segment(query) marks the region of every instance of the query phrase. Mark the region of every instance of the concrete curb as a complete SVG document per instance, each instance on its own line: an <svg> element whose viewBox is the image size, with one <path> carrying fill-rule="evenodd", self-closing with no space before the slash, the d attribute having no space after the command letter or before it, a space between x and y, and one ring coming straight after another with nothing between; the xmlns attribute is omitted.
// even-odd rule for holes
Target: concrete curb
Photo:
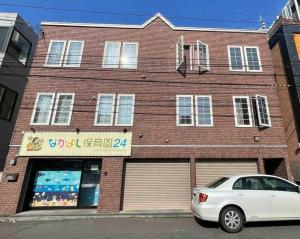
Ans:
<svg viewBox="0 0 300 239"><path fill-rule="evenodd" d="M16 222L37 221L51 221L72 220L97 219L103 219L124 218L188 218L193 217L192 213L181 213L159 214L143 214L137 213L139 214L100 214L94 215L96 214L88 215L45 215L29 216L25 216L17 215L6 217L0 217L0 222L10 222L14 223Z"/></svg>

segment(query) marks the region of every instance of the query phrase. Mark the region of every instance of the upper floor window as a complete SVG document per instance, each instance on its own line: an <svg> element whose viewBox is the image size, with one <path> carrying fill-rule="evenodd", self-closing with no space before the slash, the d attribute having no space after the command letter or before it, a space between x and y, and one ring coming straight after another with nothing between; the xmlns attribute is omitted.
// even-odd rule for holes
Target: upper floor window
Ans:
<svg viewBox="0 0 300 239"><path fill-rule="evenodd" d="M117 100L115 119L115 126L132 126L133 124L134 117L135 95L129 94L119 94ZM113 126L113 119L115 107L115 94L98 94L98 100L96 109L95 122L95 126Z"/></svg>
<svg viewBox="0 0 300 239"><path fill-rule="evenodd" d="M252 123L253 121L256 126L258 123L258 126L263 127L271 127L271 122L269 110L267 97L265 96L256 95L256 97L253 97L250 102L250 98L247 96L234 96L233 99L234 111L235 121L236 127L252 127Z"/></svg>
<svg viewBox="0 0 300 239"><path fill-rule="evenodd" d="M7 51L8 54L16 59L24 65L26 65L30 53L31 47L31 43L16 30L14 30L10 41L8 46Z"/></svg>
<svg viewBox="0 0 300 239"><path fill-rule="evenodd" d="M0 52L2 52L6 49L4 49L6 45L7 39L8 41L9 29L11 28L7 27L0 27Z"/></svg>
<svg viewBox="0 0 300 239"><path fill-rule="evenodd" d="M17 92L14 91L8 88L1 85L0 86L0 118L6 120L11 120L11 119L16 101L17 99Z"/></svg>
<svg viewBox="0 0 300 239"><path fill-rule="evenodd" d="M118 68L131 69L135 69L137 68L138 56L138 43L134 42L105 42L105 47L103 57L102 67L105 68Z"/></svg>
<svg viewBox="0 0 300 239"><path fill-rule="evenodd" d="M50 43L46 59L45 66L62 67L60 66L71 67L79 67L81 63L82 55L83 54L84 42L82 41L76 41L52 40ZM67 49L65 49L66 47L67 45Z"/></svg>
<svg viewBox="0 0 300 239"><path fill-rule="evenodd" d="M49 125L55 98L55 93L38 93L32 115L31 122L32 125ZM68 93L58 93L56 98L52 122L53 125L69 125L71 120L72 111L74 102L75 95Z"/></svg>
<svg viewBox="0 0 300 239"><path fill-rule="evenodd" d="M193 96L191 95L177 95L177 113L176 111L177 119L177 125L180 126L192 126L194 125L193 106Z"/></svg>
<svg viewBox="0 0 300 239"><path fill-rule="evenodd" d="M195 97L196 105L196 125L199 126L213 126L212 103L212 101L211 96L197 96Z"/></svg>
<svg viewBox="0 0 300 239"><path fill-rule="evenodd" d="M228 54L230 70L233 71L244 71L246 70L250 72L258 72L262 71L261 62L259 51L258 47L251 47L245 46L247 47L237 46L228 46Z"/></svg>

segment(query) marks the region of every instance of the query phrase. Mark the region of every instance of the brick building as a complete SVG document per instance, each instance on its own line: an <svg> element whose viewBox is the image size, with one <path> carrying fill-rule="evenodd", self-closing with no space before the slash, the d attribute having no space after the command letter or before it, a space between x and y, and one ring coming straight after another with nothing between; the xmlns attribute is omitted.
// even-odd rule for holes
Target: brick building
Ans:
<svg viewBox="0 0 300 239"><path fill-rule="evenodd" d="M266 32L259 30L217 29L176 27L158 13L142 25L123 25L43 22L43 31L34 60L5 168L4 176L0 185L0 214L5 215L33 208L72 207L96 207L100 213L152 209L175 209L190 210L191 188L206 184L220 176L242 173L267 173L291 178L288 161L287 147L273 72L271 53L269 49Z"/></svg>

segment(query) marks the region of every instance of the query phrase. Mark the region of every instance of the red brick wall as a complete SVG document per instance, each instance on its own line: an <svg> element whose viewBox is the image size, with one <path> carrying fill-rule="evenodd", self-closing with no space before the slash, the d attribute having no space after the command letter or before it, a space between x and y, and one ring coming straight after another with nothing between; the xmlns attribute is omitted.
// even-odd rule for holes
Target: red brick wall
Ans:
<svg viewBox="0 0 300 239"><path fill-rule="evenodd" d="M286 148L279 146L286 144L279 103L275 86L262 87L254 84L274 84L272 60L265 34L200 31L174 31L158 18L143 29L124 29L81 27L44 26L45 38L40 39L33 65L17 122L12 144L21 145L22 131L30 131L30 120L35 99L38 92L70 92L76 94L74 107L70 126L34 126L36 131L75 131L77 127L82 131L110 131L119 132L123 131L124 127L99 127L93 126L96 106L96 101L92 98L99 93L122 93L135 94L136 100L134 123L133 127L126 127L133 135L132 158L191 158L191 186L195 186L195 177L194 160L204 158L287 158ZM236 128L233 115L232 96L237 95L255 96L255 94L267 95L269 103L272 123L272 128L261 130L255 127L249 128ZM176 94L207 95L212 95L214 118L214 127L176 127ZM175 70L175 47L180 35L184 35L185 43L191 44L199 40L209 45L211 71L204 74L191 73L184 77ZM85 40L85 46L80 69L72 68L43 68L45 57L50 39L73 40ZM103 158L103 170L107 169L108 175L101 178L101 199L98 211L107 212L118 211L120 207L121 184L123 161L118 158ZM103 69L101 65L105 41L139 41L139 57L137 70ZM237 73L229 72L227 50L227 45L259 46L263 67L263 73ZM1 183L1 194L6 194L5 199L0 194L0 214L9 214L16 211L26 166L26 160L20 159L17 166L6 165L5 172L12 171L21 173L17 183ZM209 147L179 147L175 145L214 145ZM136 147L139 145L160 145L165 147ZM8 160L17 152L18 148L12 148ZM245 145L240 147L222 147L222 145ZM254 143L254 136L260 136L260 142ZM224 86L223 83L238 84L234 86ZM9 200L10 206L3 208ZM245 147L250 144L254 147Z"/></svg>

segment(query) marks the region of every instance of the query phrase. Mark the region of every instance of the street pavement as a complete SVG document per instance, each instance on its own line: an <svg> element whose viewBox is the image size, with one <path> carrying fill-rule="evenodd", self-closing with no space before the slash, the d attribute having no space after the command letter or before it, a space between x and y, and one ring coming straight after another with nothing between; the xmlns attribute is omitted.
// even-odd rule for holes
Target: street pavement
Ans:
<svg viewBox="0 0 300 239"><path fill-rule="evenodd" d="M192 218L116 218L114 219L87 219L81 220L47 221L21 222L11 223L0 223L0 239L78 239L138 239L205 239L217 239L300 239L300 222L286 223L257 223L248 225L242 232L235 234L228 234L223 231L215 224L205 224L197 222Z"/></svg>

